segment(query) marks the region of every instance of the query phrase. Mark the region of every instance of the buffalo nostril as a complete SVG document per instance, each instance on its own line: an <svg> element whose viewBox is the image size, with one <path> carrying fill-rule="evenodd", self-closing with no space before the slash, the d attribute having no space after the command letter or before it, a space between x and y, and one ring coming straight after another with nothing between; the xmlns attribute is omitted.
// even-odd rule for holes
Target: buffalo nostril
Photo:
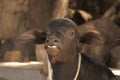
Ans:
<svg viewBox="0 0 120 80"><path fill-rule="evenodd" d="M50 40L46 40L47 44L49 41Z"/></svg>
<svg viewBox="0 0 120 80"><path fill-rule="evenodd" d="M58 41L58 39L54 38L50 38L46 40L46 43L57 43Z"/></svg>

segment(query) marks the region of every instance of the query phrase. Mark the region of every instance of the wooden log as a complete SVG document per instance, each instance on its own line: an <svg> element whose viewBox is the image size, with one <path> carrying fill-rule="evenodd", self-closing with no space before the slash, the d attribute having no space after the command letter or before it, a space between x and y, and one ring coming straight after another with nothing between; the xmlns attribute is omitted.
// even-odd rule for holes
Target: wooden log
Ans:
<svg viewBox="0 0 120 80"><path fill-rule="evenodd" d="M55 6L55 8L53 14L53 19L60 18L64 18L67 14L67 12L69 0L57 0Z"/></svg>

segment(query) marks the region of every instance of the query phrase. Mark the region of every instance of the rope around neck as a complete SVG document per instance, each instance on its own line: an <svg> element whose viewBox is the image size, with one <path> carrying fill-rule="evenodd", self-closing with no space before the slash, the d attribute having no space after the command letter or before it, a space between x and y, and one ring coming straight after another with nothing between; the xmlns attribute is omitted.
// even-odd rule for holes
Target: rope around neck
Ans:
<svg viewBox="0 0 120 80"><path fill-rule="evenodd" d="M77 80L79 72L80 72L81 60L81 54L79 53L78 61L78 65L76 74L74 78L74 80Z"/></svg>
<svg viewBox="0 0 120 80"><path fill-rule="evenodd" d="M79 72L80 72L81 60L81 54L79 53L78 61L78 65L76 74L73 80L77 80ZM49 78L46 79L49 80L53 80L52 77L53 71L48 71L52 73L49 73ZM50 68L48 70L51 68L51 65L49 61L48 62Z"/></svg>

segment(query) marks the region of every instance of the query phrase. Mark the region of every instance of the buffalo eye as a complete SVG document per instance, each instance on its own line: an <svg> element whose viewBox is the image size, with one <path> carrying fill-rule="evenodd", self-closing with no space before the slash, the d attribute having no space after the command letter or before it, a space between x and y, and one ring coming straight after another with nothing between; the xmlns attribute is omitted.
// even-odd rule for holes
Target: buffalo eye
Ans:
<svg viewBox="0 0 120 80"><path fill-rule="evenodd" d="M70 37L68 38L73 38L75 35L75 31L73 30L69 30L66 32L66 36Z"/></svg>

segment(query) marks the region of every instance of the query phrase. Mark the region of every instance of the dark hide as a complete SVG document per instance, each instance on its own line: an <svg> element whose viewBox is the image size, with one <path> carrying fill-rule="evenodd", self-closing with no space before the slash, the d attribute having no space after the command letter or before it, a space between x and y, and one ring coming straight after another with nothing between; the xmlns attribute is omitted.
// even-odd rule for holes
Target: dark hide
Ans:
<svg viewBox="0 0 120 80"><path fill-rule="evenodd" d="M51 21L49 25L48 25L46 42L45 43L45 47L49 56L50 61L53 68L54 80L73 80L77 69L77 61L79 53L80 53L77 45L77 41L79 41L78 36L77 27L74 22L71 21L67 19L58 19ZM82 59L81 60L81 70L78 77L78 80L116 80L115 76L112 73L109 69L99 64L94 62L84 55L81 55ZM99 38L94 35L95 40L96 42L97 38L99 41ZM92 40L90 41L95 41L93 40L91 39L92 37L89 38ZM56 48L52 47L55 46L56 46ZM92 35L92 33L89 34ZM83 39L85 39L84 37ZM87 38L87 35L86 36Z"/></svg>
<svg viewBox="0 0 120 80"><path fill-rule="evenodd" d="M101 33L100 35L99 32L93 31L91 31L95 29L90 28L90 32L88 31L89 32L85 34L84 35L82 31L86 28L84 26L83 29L81 27L81 25L79 29L78 29L77 25L72 21L68 19L58 19L51 21L48 26L46 30L46 32L47 36L44 36L44 39L46 39L45 43L45 47L49 57L49 59L51 63L53 70L54 80L73 80L73 79L75 75L77 70L78 60L78 56L81 52L81 46L84 44L103 44L104 40L104 37L101 37ZM81 54L81 66L79 76L78 75L78 80L117 80L110 70L106 67L102 65L97 63L97 61L94 61L89 58L83 54ZM25 39L28 34L26 35L26 34L21 36L24 38ZM32 34L31 32L30 35L34 36L33 32ZM44 34L40 32L39 35ZM41 41L40 37L37 39L39 39L41 43ZM92 24L95 22L93 22L91 23ZM87 24L91 24L90 23L87 23ZM87 25L90 26L92 26L91 25ZM105 24L104 26L106 26ZM82 30L78 30L80 29ZM104 31L106 31L105 29ZM79 46L78 44L79 42ZM89 31L89 28L88 29ZM43 38L42 39L43 41Z"/></svg>
<svg viewBox="0 0 120 80"><path fill-rule="evenodd" d="M90 58L86 57L83 53L82 55L81 70L79 76L79 80L117 80L110 70L106 67L103 65L99 64L94 61L93 62Z"/></svg>

